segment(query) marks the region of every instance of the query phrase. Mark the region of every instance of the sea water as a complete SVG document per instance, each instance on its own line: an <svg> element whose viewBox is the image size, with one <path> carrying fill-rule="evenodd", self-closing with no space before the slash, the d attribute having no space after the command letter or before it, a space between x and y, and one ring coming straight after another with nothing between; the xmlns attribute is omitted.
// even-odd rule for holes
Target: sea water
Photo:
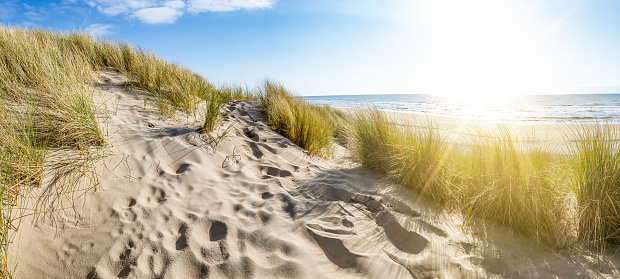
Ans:
<svg viewBox="0 0 620 279"><path fill-rule="evenodd" d="M385 95L344 95L310 96L302 97L313 104L324 105L341 108L366 108L373 107L381 110L421 114L450 116L485 120L491 122L510 122L514 124L581 123L607 122L620 124L620 94L581 94L559 95L534 95L514 96L503 98L482 97L478 96L473 98L414 94L387 94Z"/></svg>

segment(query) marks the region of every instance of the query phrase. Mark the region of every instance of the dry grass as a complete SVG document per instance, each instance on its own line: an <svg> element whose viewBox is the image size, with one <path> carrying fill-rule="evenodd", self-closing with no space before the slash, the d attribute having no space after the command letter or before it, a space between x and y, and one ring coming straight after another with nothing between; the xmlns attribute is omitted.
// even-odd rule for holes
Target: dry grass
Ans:
<svg viewBox="0 0 620 279"><path fill-rule="evenodd" d="M522 234L533 237L539 242L554 247L564 247L574 242L574 220L570 219L569 209L570 195L570 167L562 156L554 155L519 138L506 126L501 126L490 132L483 132L471 138L468 150L455 150L452 161L451 182L459 197L461 211L468 215L475 216L509 227Z"/></svg>
<svg viewBox="0 0 620 279"><path fill-rule="evenodd" d="M163 115L172 115L179 109L194 115L203 99L208 101L207 115L213 123L217 123L222 99L218 91L205 79L179 64L169 62L148 51L133 47L127 43L99 40L83 32L57 33L44 30L0 27L0 201L2 205L0 216L2 231L0 239L0 278L9 277L11 273L7 264L7 248L16 223L21 217L20 212L15 210L16 203L31 186L42 186L43 163L49 150L64 150L79 157L68 161L80 163L71 166L89 166L94 157L90 150L94 147L105 146L105 138L99 126L92 96L93 89L91 85L94 71L112 68L126 75L132 81L130 85L146 90L156 97L157 106ZM63 186L58 195L71 191ZM65 179L58 179L59 183L72 184ZM66 166L68 160L57 163ZM239 97L234 91L230 96Z"/></svg>
<svg viewBox="0 0 620 279"><path fill-rule="evenodd" d="M569 132L574 139L571 150L572 163L575 175L574 180L574 188L578 206L578 233L579 239L599 247L606 242L616 245L620 244L620 141L620 129L614 125L606 123L602 124L585 125L579 129L574 129Z"/></svg>
<svg viewBox="0 0 620 279"><path fill-rule="evenodd" d="M263 109L267 115L267 121L269 126L301 147L307 150L310 154L326 156L330 154L334 128L332 120L327 116L327 110L312 105L300 98L292 95L288 90L281 85L270 81L265 81L261 97Z"/></svg>
<svg viewBox="0 0 620 279"><path fill-rule="evenodd" d="M460 211L466 218L477 217L497 223L554 248L566 247L582 241L597 241L601 243L617 243L620 231L620 163L620 149L618 145L619 131L603 125L575 128L574 133L577 139L573 153L567 156L550 152L551 148L532 144L527 139L519 138L506 126L500 126L496 129L473 131L466 142L453 143L440 133L433 123L397 123L377 109L357 112L351 127L353 150L360 163L366 168L434 200L444 205L446 209Z"/></svg>

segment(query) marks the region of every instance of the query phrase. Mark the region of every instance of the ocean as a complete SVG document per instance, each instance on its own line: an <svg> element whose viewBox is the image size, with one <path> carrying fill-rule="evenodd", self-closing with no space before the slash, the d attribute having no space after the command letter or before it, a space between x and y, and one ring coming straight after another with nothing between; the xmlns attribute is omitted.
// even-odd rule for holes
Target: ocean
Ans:
<svg viewBox="0 0 620 279"><path fill-rule="evenodd" d="M339 108L362 108L375 107L381 110L421 114L451 116L457 117L479 119L491 122L508 122L514 124L584 123L607 122L620 124L620 94L581 94L559 95L533 95L515 96L499 99L487 98L490 100L472 98L472 99L443 96L414 94L388 94L384 95L343 95L309 96L302 97L315 105L326 105Z"/></svg>

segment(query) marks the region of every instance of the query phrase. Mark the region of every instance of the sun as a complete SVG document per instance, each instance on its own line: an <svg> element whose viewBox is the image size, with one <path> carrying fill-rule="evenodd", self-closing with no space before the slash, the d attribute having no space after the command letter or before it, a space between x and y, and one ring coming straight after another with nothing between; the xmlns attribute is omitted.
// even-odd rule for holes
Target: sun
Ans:
<svg viewBox="0 0 620 279"><path fill-rule="evenodd" d="M424 1L417 14L421 16L420 20L426 34L424 43L429 44L434 54L433 66L428 70L433 72L433 93L448 96L461 97L465 100L479 102L501 101L507 97L523 94L532 94L544 86L543 76L548 77L548 73L540 73L549 68L546 60L544 34L536 25L536 20L528 15L527 10L515 1L495 1L487 0L471 1L449 0Z"/></svg>

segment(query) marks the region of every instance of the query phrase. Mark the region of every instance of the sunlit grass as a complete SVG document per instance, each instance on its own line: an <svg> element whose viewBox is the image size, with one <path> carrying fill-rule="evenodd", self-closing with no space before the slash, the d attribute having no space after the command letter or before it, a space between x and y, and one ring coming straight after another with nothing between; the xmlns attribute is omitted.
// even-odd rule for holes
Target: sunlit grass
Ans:
<svg viewBox="0 0 620 279"><path fill-rule="evenodd" d="M570 169L564 159L524 143L513 134L508 127L500 127L492 132L469 135L469 141L458 143L450 142L432 122L415 123L397 123L378 110L359 111L353 121L354 153L364 167L434 200L450 209L462 212L465 216L482 218L509 227L522 234L533 237L539 241L556 247L563 246L572 241L571 237L567 201L570 197Z"/></svg>
<svg viewBox="0 0 620 279"><path fill-rule="evenodd" d="M569 218L571 172L568 163L564 157L555 155L520 138L508 126L500 126L493 130L472 136L467 148L454 149L451 161L451 181L458 197L459 207L464 214L479 217L509 227L522 234L533 237L539 242L556 247L563 247L574 241L574 235L571 231L574 227L574 221Z"/></svg>
<svg viewBox="0 0 620 279"><path fill-rule="evenodd" d="M269 126L279 133L290 139L294 143L307 150L310 154L317 155L329 155L333 136L333 121L327 115L326 110L310 104L306 101L293 95L285 88L281 85L271 81L265 81L263 87L261 98L262 107L267 115L267 122Z"/></svg>
<svg viewBox="0 0 620 279"><path fill-rule="evenodd" d="M224 84L218 88L218 92L221 98L224 103L232 101L249 100L259 100L259 92L255 92L254 90L250 90L247 86L243 86L236 84Z"/></svg>
<svg viewBox="0 0 620 279"><path fill-rule="evenodd" d="M573 129L569 133L574 140L571 147L572 163L575 175L574 180L574 188L577 200L578 210L578 233L579 239L586 241L597 246L605 242L611 243L616 245L620 244L620 141L620 129L615 125L605 123L585 125L579 129Z"/></svg>
<svg viewBox="0 0 620 279"><path fill-rule="evenodd" d="M73 160L80 163L74 166L82 171L82 167L90 165L88 161L96 157L90 154L90 148L104 146L106 141L98 120L92 93L94 71L113 69L127 76L130 81L128 85L143 89L156 100L156 106L163 115L173 116L178 109L195 116L201 102L207 101L207 117L205 121L205 132L213 128L219 117L219 108L225 99L220 97L220 92L205 79L178 63L172 63L147 50L136 48L125 42L113 42L97 39L88 34L79 32L59 33L44 30L0 27L0 197L1 201L0 278L9 277L11 268L7 266L7 250L16 222L22 217L20 212L15 210L16 203L31 186L42 187L43 163L50 150L63 150L82 158ZM233 98L249 96L246 91L236 92L229 94ZM55 193L59 195L70 191L62 184ZM59 179L65 183L72 184L65 179ZM73 165L62 166L71 169ZM58 164L67 164L66 160Z"/></svg>

